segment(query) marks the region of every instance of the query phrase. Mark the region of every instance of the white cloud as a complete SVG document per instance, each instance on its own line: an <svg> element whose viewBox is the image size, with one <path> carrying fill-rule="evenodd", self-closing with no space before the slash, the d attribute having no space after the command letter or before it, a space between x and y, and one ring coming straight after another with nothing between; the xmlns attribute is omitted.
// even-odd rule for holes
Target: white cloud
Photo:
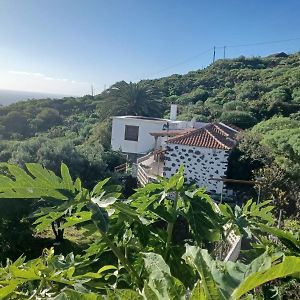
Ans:
<svg viewBox="0 0 300 300"><path fill-rule="evenodd" d="M31 72L15 70L9 70L8 73L16 75L32 77L34 78L34 77L46 80L50 80L53 81L70 83L75 84L88 84L88 82L85 82L77 81L65 78L57 78L53 77L37 72Z"/></svg>
<svg viewBox="0 0 300 300"><path fill-rule="evenodd" d="M30 76L31 74L32 73L22 71L18 71L10 70L9 72L10 74L23 75Z"/></svg>

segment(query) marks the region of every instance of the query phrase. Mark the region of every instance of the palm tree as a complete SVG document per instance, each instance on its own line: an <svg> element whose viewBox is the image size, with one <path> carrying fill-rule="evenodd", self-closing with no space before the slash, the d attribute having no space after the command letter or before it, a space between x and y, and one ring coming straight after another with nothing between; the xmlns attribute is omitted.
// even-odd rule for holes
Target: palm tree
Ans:
<svg viewBox="0 0 300 300"><path fill-rule="evenodd" d="M158 99L160 98L160 94L152 88L141 82L139 83L135 83L122 81L113 85L110 89L106 91L107 95L108 106L110 107L110 111L115 115L129 115L153 117L160 117L163 111L163 107L162 102Z"/></svg>

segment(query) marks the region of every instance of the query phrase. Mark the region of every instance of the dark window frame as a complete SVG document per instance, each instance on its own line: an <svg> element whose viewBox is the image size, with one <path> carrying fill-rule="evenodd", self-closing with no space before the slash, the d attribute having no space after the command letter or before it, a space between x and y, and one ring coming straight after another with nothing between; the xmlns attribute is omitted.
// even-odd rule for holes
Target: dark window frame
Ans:
<svg viewBox="0 0 300 300"><path fill-rule="evenodd" d="M138 141L139 133L139 126L133 125L125 125L125 128L124 139L128 141Z"/></svg>

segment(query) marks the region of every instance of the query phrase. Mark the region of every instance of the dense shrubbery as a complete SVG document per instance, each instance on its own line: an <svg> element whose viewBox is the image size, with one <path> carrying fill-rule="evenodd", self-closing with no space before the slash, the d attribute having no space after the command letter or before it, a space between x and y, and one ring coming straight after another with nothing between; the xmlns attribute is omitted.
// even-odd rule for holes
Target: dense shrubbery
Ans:
<svg viewBox="0 0 300 300"><path fill-rule="evenodd" d="M279 299L297 296L297 290L292 290L299 288L300 254L299 236L273 227L274 219L271 212L273 208L268 201L257 205L249 200L243 208L221 204L217 207L204 191L184 184L183 170L170 179L150 184L139 190L128 199L122 199L118 186L108 186L108 180L101 181L90 191L83 187L79 178L73 181L66 166L61 165L61 178L37 164L26 164L27 171L12 165L6 165L6 176L1 176L0 198L33 199L42 199L48 202L49 207L43 207L36 215L36 230L41 231L58 222L61 230L74 226L86 228L90 235L95 233L95 239L83 253L75 257L72 253L64 257L52 249L43 251L42 257L27 261L23 256L14 262L9 260L6 265L0 268L0 297L6 299L158 299L246 299L268 299L275 296ZM252 246L243 253L243 262L222 262L215 257L230 231L233 231L245 241L252 242ZM272 235L273 239L267 240L265 235Z"/></svg>
<svg viewBox="0 0 300 300"><path fill-rule="evenodd" d="M240 58L229 60L221 60L203 70L189 73L185 75L175 75L156 80L146 81L145 82L154 86L162 92L165 101L178 103L182 114L186 117L207 120L223 120L229 121L237 125L242 125L243 128L247 128L262 120L267 119L277 114L288 116L292 113L298 112L300 108L299 103L299 79L300 69L299 64L300 56L299 53L285 57L279 57L271 56L264 58ZM222 116L223 109L231 116L226 117Z"/></svg>
<svg viewBox="0 0 300 300"><path fill-rule="evenodd" d="M228 299L230 294L239 295L237 291L251 277L250 273L254 272L256 279L275 272L277 263L284 270L297 266L299 257L299 237L271 227L271 207L246 204L245 208L220 206L221 212L216 211L209 197L202 191L184 187L179 173L175 179L147 186L125 201L115 199L121 197L116 187L103 189L103 181L91 192L83 188L80 180L73 182L64 167L61 179L37 165L29 165L47 192L39 187L27 190L33 182L19 169L2 170L10 179L0 176L0 197L44 199L37 226L40 230L53 224L56 231L75 225L86 230L89 234L95 232L95 242L81 255L75 258L71 255L65 257L53 255L52 249L36 260L24 263L23 257L14 263L10 262L0 272L0 295L7 293L9 299L21 299L51 297L55 299L102 299L100 295L107 294L109 299L138 299L142 297L149 299L184 299L188 289L193 290L191 300L206 297L213 299ZM99 95L92 97L35 100L17 103L0 109L0 162L9 162L24 167L26 162L37 162L57 173L59 162L67 163L73 175L82 178L82 184L90 190L98 180L111 175L115 166L123 162L122 156L110 150L111 116L125 114L159 117L168 114L168 104L179 103L179 119L210 122L217 120L235 124L243 128L255 127L241 134L238 147L231 156L229 177L239 179L262 178L262 198L274 200L274 214L278 217L281 211L287 230L298 228L300 189L299 165L300 77L300 53L286 57L244 58L218 61L205 69L182 75L175 75L155 80L146 80L137 84L120 82ZM11 214L0 214L1 247L14 258L18 253L31 251L28 247L33 242L29 216L42 202L32 201L16 205L17 200L1 202L2 207L7 208ZM255 244L252 249L244 254L245 263L227 264L217 261L213 249L217 248L225 233L222 226L226 223L232 223L234 231ZM253 285L248 291L257 296L263 294L268 300L274 293L293 300L293 289L299 288L298 282L287 277L267 284L258 280L256 290ZM121 182L128 187L126 194L132 194L130 178L122 178ZM175 202L167 196L170 191L177 193L179 201ZM265 240L266 233L278 238L276 243ZM15 179L13 192L7 185L11 178ZM158 268L152 264L153 259L160 263ZM208 248L210 255L199 248ZM115 265L106 269L105 264ZM242 273L233 272L237 267ZM35 274L43 274L43 279ZM13 278L10 283L5 278ZM186 242L191 246L186 249Z"/></svg>
<svg viewBox="0 0 300 300"><path fill-rule="evenodd" d="M283 214L288 217L298 218L300 206L300 155L300 121L285 117L275 117L262 122L253 127L250 131L241 134L239 148L241 151L241 161L244 161L244 170L249 169L253 170L254 175L262 177L262 191L265 197L273 199L276 203L277 210L282 209Z"/></svg>

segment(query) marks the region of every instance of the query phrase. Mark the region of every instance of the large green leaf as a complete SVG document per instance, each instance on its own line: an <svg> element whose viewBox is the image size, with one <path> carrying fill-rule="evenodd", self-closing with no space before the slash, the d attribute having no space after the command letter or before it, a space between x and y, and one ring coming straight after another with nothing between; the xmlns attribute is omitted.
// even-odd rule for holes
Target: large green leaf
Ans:
<svg viewBox="0 0 300 300"><path fill-rule="evenodd" d="M107 178L103 180L98 183L93 189L91 194L93 195L91 196L98 196L103 190L104 185L111 179L109 178Z"/></svg>
<svg viewBox="0 0 300 300"><path fill-rule="evenodd" d="M70 289L66 289L58 295L55 297L51 299L56 300L98 300L105 299L104 296L94 293L83 293Z"/></svg>
<svg viewBox="0 0 300 300"><path fill-rule="evenodd" d="M18 285L17 283L12 282L8 285L3 287L0 287L0 299L4 299L5 298L11 294L15 291Z"/></svg>
<svg viewBox="0 0 300 300"><path fill-rule="evenodd" d="M289 250L289 251L293 251L295 253L300 255L300 240L295 237L292 233L276 228L272 227L262 224L257 224L258 230L265 232L274 236L278 238Z"/></svg>
<svg viewBox="0 0 300 300"><path fill-rule="evenodd" d="M48 229L49 226L58 219L62 217L64 214L64 212L51 212L47 214L38 218L33 224L37 226L36 227L37 232L40 232L45 230Z"/></svg>
<svg viewBox="0 0 300 300"><path fill-rule="evenodd" d="M90 211L82 211L80 212L76 212L72 214L73 215L69 217L65 217L65 221L60 227L60 229L65 229L65 228L73 226L91 220L92 214Z"/></svg>
<svg viewBox="0 0 300 300"><path fill-rule="evenodd" d="M204 294L206 298L204 298L210 300L221 299L226 299L220 288L217 285L212 274L212 270L211 259L206 251L194 246L187 246L186 251L183 257L188 264L193 268L198 271L201 279L201 285Z"/></svg>
<svg viewBox="0 0 300 300"><path fill-rule="evenodd" d="M99 229L104 232L107 232L108 228L108 222L107 215L103 209L98 206L98 205L91 202L86 205L92 214L92 220L98 229Z"/></svg>
<svg viewBox="0 0 300 300"><path fill-rule="evenodd" d="M107 297L105 297L105 299L110 300L142 300L143 298L139 293L133 290L127 289L115 289L115 290L107 292Z"/></svg>
<svg viewBox="0 0 300 300"><path fill-rule="evenodd" d="M258 218L267 222L271 224L274 223L274 219L272 214L271 212L274 208L275 207L269 204L273 201L270 200L259 203L258 204L252 200L248 200L248 201L244 207L243 205L243 213L252 217L253 218Z"/></svg>
<svg viewBox="0 0 300 300"><path fill-rule="evenodd" d="M200 280L198 280L194 288L191 293L189 300L206 300L205 293Z"/></svg>
<svg viewBox="0 0 300 300"><path fill-rule="evenodd" d="M155 253L143 253L144 261L146 270L149 275L147 284L144 290L144 294L150 295L154 293L158 300L159 299L174 300L178 299L182 300L186 298L185 297L186 290L182 283L176 278L171 275L169 266L168 266L160 255Z"/></svg>
<svg viewBox="0 0 300 300"><path fill-rule="evenodd" d="M36 163L28 163L27 162L26 167L33 177L37 179L41 182L50 187L52 186L52 187L60 184L61 180L58 176L55 175L52 171L48 170L41 165Z"/></svg>
<svg viewBox="0 0 300 300"><path fill-rule="evenodd" d="M74 191L73 181L69 172L69 170L67 166L63 163L61 165L61 176L63 180L63 182L65 186L68 190Z"/></svg>
<svg viewBox="0 0 300 300"><path fill-rule="evenodd" d="M62 163L62 178L60 178L52 172L47 170L38 164L30 163L32 164L26 164L27 172L18 166L7 164L8 172L8 176L0 175L0 198L15 198L32 199L47 198L63 200L68 200L74 196L74 187L67 167Z"/></svg>
<svg viewBox="0 0 300 300"><path fill-rule="evenodd" d="M218 241L221 237L222 227L220 224L220 218L218 214L214 210L209 202L207 202L205 198L199 197L194 197L189 199L188 209L185 216L188 221L195 238L199 244L200 243L205 240L208 241Z"/></svg>
<svg viewBox="0 0 300 300"><path fill-rule="evenodd" d="M285 257L282 262L273 265L267 270L260 271L252 273L236 288L232 295L234 299L237 299L244 295L255 288L265 283L275 279L290 276L295 276L300 279L300 257L289 256L291 257Z"/></svg>

